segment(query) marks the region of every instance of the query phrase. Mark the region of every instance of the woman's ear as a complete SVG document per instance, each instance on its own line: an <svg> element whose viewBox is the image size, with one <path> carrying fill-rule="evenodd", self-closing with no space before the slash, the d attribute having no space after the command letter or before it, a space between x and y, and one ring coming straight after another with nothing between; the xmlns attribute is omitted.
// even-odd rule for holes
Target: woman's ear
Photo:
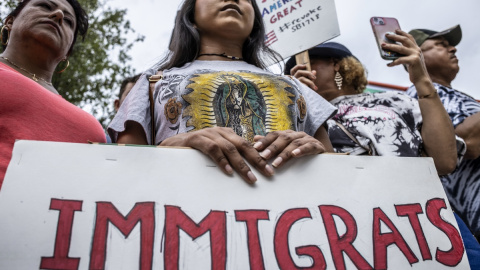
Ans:
<svg viewBox="0 0 480 270"><path fill-rule="evenodd" d="M340 70L340 66L338 61L334 61L334 68L335 72L338 72Z"/></svg>
<svg viewBox="0 0 480 270"><path fill-rule="evenodd" d="M5 20L5 24L3 25L7 26L7 27L10 31L12 28L13 23L14 19L14 17L12 16L8 16Z"/></svg>

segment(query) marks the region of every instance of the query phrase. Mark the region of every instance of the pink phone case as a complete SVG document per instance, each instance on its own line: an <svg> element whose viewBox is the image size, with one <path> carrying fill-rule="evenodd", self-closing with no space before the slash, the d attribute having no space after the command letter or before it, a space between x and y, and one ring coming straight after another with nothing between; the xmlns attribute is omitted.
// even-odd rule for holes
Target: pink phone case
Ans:
<svg viewBox="0 0 480 270"><path fill-rule="evenodd" d="M388 60L392 60L396 59L402 55L395 52L390 51L382 49L381 44L384 43L395 43L395 42L386 38L385 34L388 32L394 33L396 29L400 29L399 23L398 23L397 19L393 18L383 17L371 17L370 21L376 40L380 53L382 58Z"/></svg>

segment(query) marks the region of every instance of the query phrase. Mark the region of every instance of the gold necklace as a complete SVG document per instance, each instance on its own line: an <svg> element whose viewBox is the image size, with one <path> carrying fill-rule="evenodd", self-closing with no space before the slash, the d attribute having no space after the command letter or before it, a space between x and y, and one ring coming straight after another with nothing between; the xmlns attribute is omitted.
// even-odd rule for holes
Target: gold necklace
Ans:
<svg viewBox="0 0 480 270"><path fill-rule="evenodd" d="M47 84L51 86L53 86L53 84L42 78L37 76L33 73L29 71L24 68L21 67L14 63L6 57L0 56L0 58L4 59L5 60L12 65L18 69L22 70L26 72L32 76L32 78L30 78L36 82L38 82L39 79L43 81Z"/></svg>

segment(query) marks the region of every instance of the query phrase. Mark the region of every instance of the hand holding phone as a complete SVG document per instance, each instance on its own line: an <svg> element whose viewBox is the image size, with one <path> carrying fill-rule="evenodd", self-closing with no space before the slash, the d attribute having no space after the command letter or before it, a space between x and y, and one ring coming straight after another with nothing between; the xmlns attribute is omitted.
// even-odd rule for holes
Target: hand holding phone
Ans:
<svg viewBox="0 0 480 270"><path fill-rule="evenodd" d="M395 44L396 42L387 38L386 35L388 33L395 34L395 30L400 29L399 23L398 23L397 19L393 18L383 17L373 17L369 20L372 27L380 53L382 58L386 60L394 60L402 56L399 53L382 49L381 43L388 43Z"/></svg>

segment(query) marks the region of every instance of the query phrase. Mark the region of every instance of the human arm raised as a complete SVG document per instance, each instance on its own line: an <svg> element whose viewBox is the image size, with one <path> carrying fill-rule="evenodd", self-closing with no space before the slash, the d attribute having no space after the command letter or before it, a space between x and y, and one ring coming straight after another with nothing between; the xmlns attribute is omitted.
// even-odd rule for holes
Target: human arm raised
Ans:
<svg viewBox="0 0 480 270"><path fill-rule="evenodd" d="M409 73L410 79L417 91L419 99L419 105L423 119L423 123L421 133L427 155L433 158L438 172L441 176L453 171L456 167L457 157L455 134L452 123L434 87L426 69L422 52L411 35L401 30L396 30L396 34L387 34L388 38L402 44L403 45L382 43L382 49L390 50L401 54L402 56L388 64L389 67L400 65L406 65Z"/></svg>

